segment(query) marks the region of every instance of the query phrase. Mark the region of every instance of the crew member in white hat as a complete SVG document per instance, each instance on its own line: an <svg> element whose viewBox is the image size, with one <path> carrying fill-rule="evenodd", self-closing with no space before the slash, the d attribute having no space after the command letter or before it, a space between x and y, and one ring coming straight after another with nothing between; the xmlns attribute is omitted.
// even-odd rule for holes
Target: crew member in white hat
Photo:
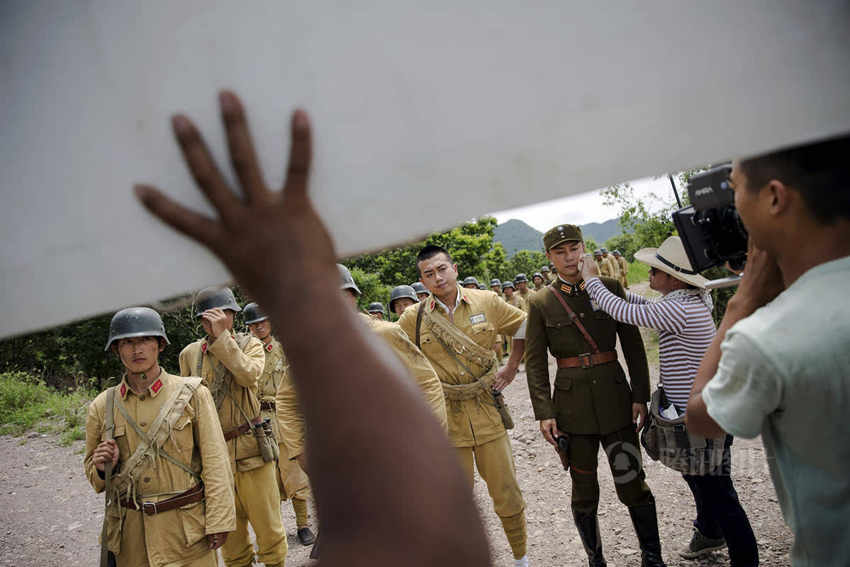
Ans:
<svg viewBox="0 0 850 567"><path fill-rule="evenodd" d="M673 404L680 415L685 412L690 391L702 358L714 338L716 330L712 315L712 299L706 287L707 280L693 270L679 236L670 236L657 248L643 248L634 255L636 259L649 265L650 287L662 294L662 298L652 301L628 291L626 301L610 292L600 280L596 262L588 255L583 263L582 272L588 293L601 309L620 322L655 329L659 332L660 387L666 400ZM732 438L728 435L717 439L707 439L706 443L722 443L724 447L722 463L716 470L706 470L704 475L682 474L694 495L697 511L692 540L680 553L684 558L695 558L727 545L732 565L758 565L758 552L755 537L745 512L741 506L731 480L731 459L729 454Z"/></svg>

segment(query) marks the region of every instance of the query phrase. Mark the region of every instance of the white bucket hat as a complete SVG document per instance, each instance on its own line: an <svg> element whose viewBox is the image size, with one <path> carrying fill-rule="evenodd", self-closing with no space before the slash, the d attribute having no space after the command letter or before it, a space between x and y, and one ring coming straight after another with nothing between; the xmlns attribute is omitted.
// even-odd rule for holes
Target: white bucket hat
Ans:
<svg viewBox="0 0 850 567"><path fill-rule="evenodd" d="M664 241L659 248L644 248L635 253L635 259L660 270L679 280L704 290L708 280L693 270L679 236L671 236Z"/></svg>

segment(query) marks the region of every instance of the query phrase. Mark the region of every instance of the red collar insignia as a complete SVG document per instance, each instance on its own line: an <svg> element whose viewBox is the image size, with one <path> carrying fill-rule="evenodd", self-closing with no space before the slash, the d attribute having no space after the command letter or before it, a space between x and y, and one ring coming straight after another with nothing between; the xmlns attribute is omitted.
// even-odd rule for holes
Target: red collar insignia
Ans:
<svg viewBox="0 0 850 567"><path fill-rule="evenodd" d="M160 389L161 389L163 385L162 381L158 378L150 387L150 391L151 390L153 394L157 394Z"/></svg>
<svg viewBox="0 0 850 567"><path fill-rule="evenodd" d="M126 397L127 390L127 386L126 383L122 382L119 393L122 398L122 399Z"/></svg>
<svg viewBox="0 0 850 567"><path fill-rule="evenodd" d="M264 347L267 352L271 352L273 349L273 345L274 344L270 343Z"/></svg>
<svg viewBox="0 0 850 567"><path fill-rule="evenodd" d="M202 353L205 353L207 349L207 345L208 346L206 342L204 342L201 347Z"/></svg>

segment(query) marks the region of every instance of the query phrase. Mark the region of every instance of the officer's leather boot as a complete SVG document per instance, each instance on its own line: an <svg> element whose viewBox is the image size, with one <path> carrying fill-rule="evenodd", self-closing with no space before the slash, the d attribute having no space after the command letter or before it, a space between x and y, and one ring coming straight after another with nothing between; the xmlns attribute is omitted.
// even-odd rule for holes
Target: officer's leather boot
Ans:
<svg viewBox="0 0 850 567"><path fill-rule="evenodd" d="M629 507L629 512L632 520L642 553L642 567L666 567L661 554L661 547L657 519L656 506L653 498L648 503L636 506Z"/></svg>
<svg viewBox="0 0 850 567"><path fill-rule="evenodd" d="M599 528L597 514L594 512L582 512L573 510L573 515L575 523L581 539L588 556L588 563L590 567L607 567L607 563L603 555L601 538Z"/></svg>

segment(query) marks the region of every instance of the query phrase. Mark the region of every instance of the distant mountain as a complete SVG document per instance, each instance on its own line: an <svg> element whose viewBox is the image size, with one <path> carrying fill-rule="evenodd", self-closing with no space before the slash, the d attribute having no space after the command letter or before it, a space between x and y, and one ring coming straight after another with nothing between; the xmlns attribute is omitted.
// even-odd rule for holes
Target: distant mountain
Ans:
<svg viewBox="0 0 850 567"><path fill-rule="evenodd" d="M519 250L543 251L542 238L543 234L539 231L519 219L511 219L497 226L494 231L494 241L501 242L509 257ZM592 239L601 245L610 238L622 232L617 218L600 223L590 223L580 226L585 237Z"/></svg>
<svg viewBox="0 0 850 567"><path fill-rule="evenodd" d="M619 224L619 219L615 218L606 221L602 223L589 223L581 226L583 236L594 240L598 245L602 246L611 237L621 234L622 230Z"/></svg>
<svg viewBox="0 0 850 567"><path fill-rule="evenodd" d="M520 250L531 250L542 251L542 233L520 220L516 219L511 219L506 222L496 226L494 233L494 241L501 242L509 258L516 252Z"/></svg>

